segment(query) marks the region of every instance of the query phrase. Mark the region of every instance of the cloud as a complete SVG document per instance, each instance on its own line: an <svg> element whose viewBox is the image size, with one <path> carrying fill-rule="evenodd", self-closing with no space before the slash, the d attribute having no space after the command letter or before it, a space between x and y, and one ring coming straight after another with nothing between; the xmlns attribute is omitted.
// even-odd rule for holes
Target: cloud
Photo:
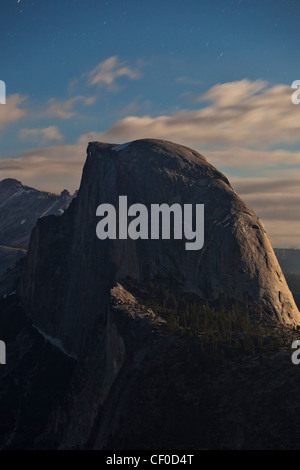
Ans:
<svg viewBox="0 0 300 470"><path fill-rule="evenodd" d="M92 104L96 102L96 97L87 97L79 95L65 101L59 101L52 97L48 102L48 108L42 113L43 117L57 117L63 119L69 119L75 116L76 112L73 109L76 103L80 102L87 106Z"/></svg>
<svg viewBox="0 0 300 470"><path fill-rule="evenodd" d="M21 129L20 134L21 138L30 138L39 139L41 136L41 143L46 143L50 141L54 141L61 142L63 141L63 137L56 126L50 126L45 128L29 129Z"/></svg>
<svg viewBox="0 0 300 470"><path fill-rule="evenodd" d="M20 180L25 184L37 188L54 192L59 192L64 188L75 191L79 186L82 170L86 156L86 145L79 145L58 145L45 148L34 149L25 153L18 158L0 159L0 180L9 177L15 178Z"/></svg>
<svg viewBox="0 0 300 470"><path fill-rule="evenodd" d="M280 176L280 172L277 172L277 177L269 178L265 177L243 178L238 178L234 177L230 178L230 181L235 190L240 194L242 194L246 197L252 196L257 197L257 195L262 193L267 194L281 195L283 194L288 195L292 195L297 193L297 197L300 197L299 189L300 183L300 178L295 178L295 170L290 170L286 176L282 178Z"/></svg>
<svg viewBox="0 0 300 470"><path fill-rule="evenodd" d="M3 128L8 125L17 121L27 115L27 111L20 107L27 97L21 95L17 93L18 94L9 95L6 100L6 104L0 104L0 128Z"/></svg>
<svg viewBox="0 0 300 470"><path fill-rule="evenodd" d="M300 222L297 220L290 221L282 220L269 220L264 221L264 226L270 239L271 244L275 248L299 248L300 230Z"/></svg>
<svg viewBox="0 0 300 470"><path fill-rule="evenodd" d="M293 221L300 220L300 195L299 191L300 183L300 178L295 178L295 170L291 170L286 177L280 178L280 172L278 172L277 177L269 178L230 178L231 184L237 193L256 211L258 216L263 218L263 220L286 220Z"/></svg>
<svg viewBox="0 0 300 470"><path fill-rule="evenodd" d="M233 170L238 170L240 174L247 176L247 173L261 171L261 175L267 175L272 176L273 170L276 171L284 165L287 166L300 166L300 151L291 151L283 149L269 150L262 150L231 146L223 150L206 150L205 153L206 158L214 165L218 167L226 167L230 173L230 168Z"/></svg>
<svg viewBox="0 0 300 470"><path fill-rule="evenodd" d="M267 87L267 82L261 80L257 80L252 82L244 78L243 80L218 84L209 89L208 91L194 99L195 102L209 101L213 102L216 107L221 108L231 108L237 105L239 106L246 103L256 95Z"/></svg>
<svg viewBox="0 0 300 470"><path fill-rule="evenodd" d="M239 195L256 213L261 218L270 240L273 247L290 247L299 246L300 232L300 195L299 190L300 182L300 178L296 178L295 170L290 170L285 177L280 178L279 174L274 178L230 178L230 182Z"/></svg>
<svg viewBox="0 0 300 470"><path fill-rule="evenodd" d="M112 86L116 80L120 77L126 77L131 80L134 80L140 78L140 72L131 68L127 66L125 62L120 62L117 56L113 56L98 64L92 71L88 73L88 80L89 84L93 85L104 86L102 85Z"/></svg>
<svg viewBox="0 0 300 470"><path fill-rule="evenodd" d="M271 145L296 142L300 141L299 127L300 117L300 108L291 103L291 87L284 85L278 85L267 87L266 83L259 80L252 82L248 80L242 80L214 86L204 94L194 99L203 106L196 110L184 110L173 114L154 117L146 116L129 116L120 120L109 129L102 133L102 139L122 142L139 138L150 137L162 138L198 148L220 149L225 146L231 146L257 148L267 148Z"/></svg>

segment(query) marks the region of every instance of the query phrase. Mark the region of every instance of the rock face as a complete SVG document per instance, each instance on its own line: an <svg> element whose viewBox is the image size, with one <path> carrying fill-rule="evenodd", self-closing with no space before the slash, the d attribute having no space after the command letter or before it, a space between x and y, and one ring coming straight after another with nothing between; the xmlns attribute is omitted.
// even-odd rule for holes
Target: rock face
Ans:
<svg viewBox="0 0 300 470"><path fill-rule="evenodd" d="M25 256L26 252L26 250L7 246L0 246L0 276L1 276L7 271L11 269L17 261Z"/></svg>
<svg viewBox="0 0 300 470"><path fill-rule="evenodd" d="M275 356L267 363L243 354L241 348L253 345L248 327L233 332L230 321L229 331L215 343L210 339L216 328L191 335L188 328L185 337L169 329L168 316L179 297L198 298L213 304L225 297L230 301L243 303L276 324L299 324L299 314L263 228L255 213L236 195L226 178L195 151L169 142L146 139L119 146L94 142L89 144L80 189L76 197L60 218L53 215L39 219L32 233L17 291L0 300L0 327L9 352L7 369L1 368L0 411L6 416L0 427L0 448L57 448L138 449L253 448L270 445L274 434L281 437L288 423L297 417L298 396L294 387L293 408L281 400L290 394L290 376L296 380L289 356L283 360ZM103 202L117 206L120 195L127 195L129 205L140 202L146 206L155 203L205 204L205 235L203 248L198 251L185 251L185 240L99 240L96 235L96 208ZM173 301L165 312L161 292L166 292ZM273 408L283 406L274 429ZM260 346L272 344L272 337L262 334ZM224 357L220 352L224 338L230 343ZM284 444L298 447L300 438L295 433L295 442ZM218 311L222 318L229 314L225 309ZM245 364L242 379L240 375L242 360ZM262 444L261 439L268 430L268 438ZM254 383L255 394L247 393Z"/></svg>
<svg viewBox="0 0 300 470"><path fill-rule="evenodd" d="M49 335L60 340L68 352L76 356L84 351L91 330L97 322L104 323L107 294L114 282L130 278L140 284L161 280L170 280L182 291L195 293L203 299L214 301L224 294L233 301L247 302L261 309L268 317L285 324L295 325L300 322L299 313L263 227L257 216L236 194L225 177L218 171L200 154L188 148L165 141L145 139L120 146L95 142L89 143L80 189L77 197L61 217L49 216L39 220L33 232L20 289L21 297L34 323ZM96 209L99 204L110 203L116 206L120 195L128 195L128 204L139 203L149 206L154 203L205 204L205 239L203 248L198 251L185 251L184 240L99 240L96 235Z"/></svg>

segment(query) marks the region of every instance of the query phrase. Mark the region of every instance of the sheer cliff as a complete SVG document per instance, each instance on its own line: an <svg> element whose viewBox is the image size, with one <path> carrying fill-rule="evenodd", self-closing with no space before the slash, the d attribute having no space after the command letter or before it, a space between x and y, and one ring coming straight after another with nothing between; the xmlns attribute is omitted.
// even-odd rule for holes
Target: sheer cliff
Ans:
<svg viewBox="0 0 300 470"><path fill-rule="evenodd" d="M263 227L257 216L236 194L225 177L195 151L173 143L158 140L144 139L120 146L95 142L90 143L87 150L87 158L78 195L60 218L52 216L41 219L33 231L20 288L20 294L33 322L47 334L60 340L68 352L77 356L84 350L91 331L97 322L101 323L106 316L108 292L115 282L129 278L138 283L172 281L176 289L196 294L203 300L214 301L223 295L234 301L247 302L271 318L284 324L296 325L300 318L299 313ZM96 235L96 209L99 204L110 203L116 206L120 195L127 195L129 204L140 203L149 206L154 203L205 204L205 231L203 248L198 251L185 251L183 240L99 240Z"/></svg>
<svg viewBox="0 0 300 470"><path fill-rule="evenodd" d="M0 428L0 448L187 449L210 448L269 448L275 445L297 448L298 382L288 353L282 354L282 344L291 344L292 327L299 325L299 314L264 229L257 216L235 193L227 179L200 154L188 148L167 141L144 139L121 145L93 142L89 144L80 189L68 208L60 217L52 215L39 219L32 233L27 254L19 276L17 291L0 300L0 327L3 340L7 342L7 365L0 369L0 412L5 417ZM187 251L184 239L98 239L96 232L98 205L110 203L117 208L120 195L127 196L129 204L204 204L204 244L201 250ZM291 422L295 428L294 434L284 433ZM272 405L277 409L275 420Z"/></svg>

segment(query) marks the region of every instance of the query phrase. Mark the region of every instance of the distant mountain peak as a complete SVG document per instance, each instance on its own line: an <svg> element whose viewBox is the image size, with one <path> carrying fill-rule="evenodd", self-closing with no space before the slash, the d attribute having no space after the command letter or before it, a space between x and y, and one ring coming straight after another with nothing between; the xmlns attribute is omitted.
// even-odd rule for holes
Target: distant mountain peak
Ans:
<svg viewBox="0 0 300 470"><path fill-rule="evenodd" d="M10 247L27 248L31 232L38 218L52 214L61 215L73 198L67 190L62 191L61 195L58 195L38 190L22 184L22 182L13 178L6 178L0 182L0 245ZM6 268L11 266L7 264L7 256L5 261L0 255L0 276ZM13 256L10 261L13 263Z"/></svg>
<svg viewBox="0 0 300 470"><path fill-rule="evenodd" d="M19 181L19 180L12 178L7 178L0 181L0 186L5 187L19 187L24 185Z"/></svg>

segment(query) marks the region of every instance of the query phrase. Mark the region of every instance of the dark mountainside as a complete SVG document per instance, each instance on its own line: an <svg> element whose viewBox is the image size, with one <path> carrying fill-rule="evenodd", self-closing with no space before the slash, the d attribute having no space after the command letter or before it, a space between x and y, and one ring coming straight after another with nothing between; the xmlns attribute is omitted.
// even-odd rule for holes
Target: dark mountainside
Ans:
<svg viewBox="0 0 300 470"><path fill-rule="evenodd" d="M0 181L0 277L8 268L12 268L16 261L21 258L25 254L29 241L31 232L36 223L37 219L50 214L61 215L69 204L72 198L68 191L64 190L59 196L48 192L40 191L30 187L24 186L21 182L14 179L9 178L4 180Z"/></svg>
<svg viewBox="0 0 300 470"><path fill-rule="evenodd" d="M53 215L39 219L32 233L25 261L16 272L15 285L10 284L0 302L0 333L7 346L7 364L0 367L0 446L5 449L27 448L106 449L227 449L299 448L300 429L297 419L300 403L297 392L300 379L296 365L292 365L290 346L300 322L299 313L265 232L257 216L234 192L227 179L194 150L165 141L146 139L119 146L94 142L89 144L79 193L60 218ZM201 251L185 251L184 240L99 240L96 236L96 207L103 202L117 205L119 195L128 195L128 205L138 202L148 206L154 203L205 204L205 241Z"/></svg>

